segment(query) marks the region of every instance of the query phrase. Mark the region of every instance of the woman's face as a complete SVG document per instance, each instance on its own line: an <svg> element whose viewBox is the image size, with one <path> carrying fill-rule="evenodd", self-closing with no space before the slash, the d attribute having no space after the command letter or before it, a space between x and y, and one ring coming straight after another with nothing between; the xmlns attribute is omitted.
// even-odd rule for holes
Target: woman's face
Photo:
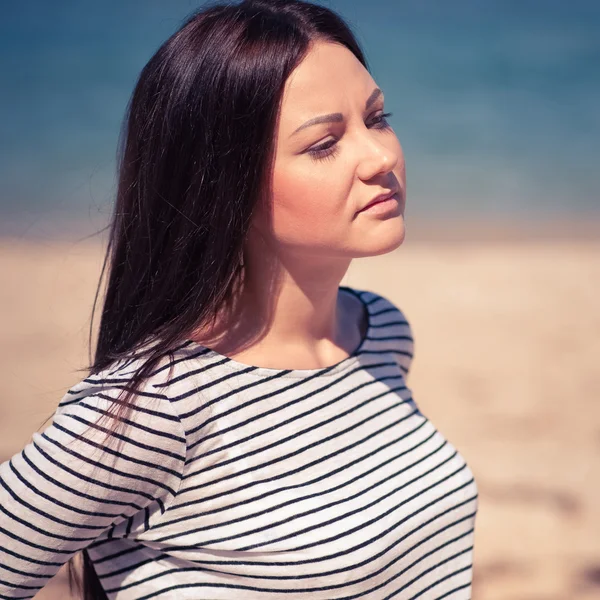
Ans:
<svg viewBox="0 0 600 600"><path fill-rule="evenodd" d="M272 195L268 218L258 210L254 225L282 251L302 256L335 257L352 258L382 254L397 248L404 240L404 215L406 186L404 156L398 139L384 117L384 98L370 74L349 50L338 44L320 42L315 44L302 62L290 75L284 91L276 138L276 150L272 184ZM377 196L398 189L395 200L369 210L360 211ZM314 124L308 122L324 115L327 119Z"/></svg>

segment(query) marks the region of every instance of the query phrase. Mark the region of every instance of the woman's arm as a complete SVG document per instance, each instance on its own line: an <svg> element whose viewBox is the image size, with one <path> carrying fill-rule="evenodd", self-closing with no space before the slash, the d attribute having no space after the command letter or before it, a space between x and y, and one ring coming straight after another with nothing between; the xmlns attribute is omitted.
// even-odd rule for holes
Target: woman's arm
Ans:
<svg viewBox="0 0 600 600"><path fill-rule="evenodd" d="M121 390L113 388L87 396L63 399L51 425L41 433L35 433L32 440L22 451L0 466L0 598L30 598L76 553L101 536L122 535L135 526L142 526L163 512L177 492L185 463L186 443L183 428L168 399L164 397L137 395L125 421L107 443L105 434L117 424L112 417L106 418L107 410Z"/></svg>

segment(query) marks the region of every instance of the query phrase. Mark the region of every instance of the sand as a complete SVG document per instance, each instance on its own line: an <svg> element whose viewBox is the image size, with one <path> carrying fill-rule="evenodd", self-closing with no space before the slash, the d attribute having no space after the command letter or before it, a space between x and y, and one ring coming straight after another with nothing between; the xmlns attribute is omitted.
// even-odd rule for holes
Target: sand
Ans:
<svg viewBox="0 0 600 600"><path fill-rule="evenodd" d="M429 239L411 240L410 234L402 247L391 255L354 261L343 283L381 293L399 305L410 319L415 337L415 358L408 382L421 409L466 458L477 479L480 495L476 530L473 598L477 600L586 600L600 597L600 280L600 239L541 236L472 236L470 241ZM88 359L87 342L90 312L102 258L98 242L23 241L0 239L0 359L3 383L0 401L0 459L5 460L27 443L30 436L53 411L66 389L81 378ZM68 599L62 571L35 599Z"/></svg>

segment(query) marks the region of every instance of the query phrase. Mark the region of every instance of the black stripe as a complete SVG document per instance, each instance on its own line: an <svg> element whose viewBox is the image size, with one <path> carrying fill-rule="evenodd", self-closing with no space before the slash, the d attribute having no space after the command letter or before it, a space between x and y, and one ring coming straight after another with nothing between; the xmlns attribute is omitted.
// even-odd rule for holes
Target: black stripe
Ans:
<svg viewBox="0 0 600 600"><path fill-rule="evenodd" d="M151 478L131 473L127 473L115 468L97 461L92 460L72 449L69 449L60 442L50 437L46 433L42 433L42 437L59 448L64 452L79 459L81 461L117 476L143 482L148 483L156 487L161 488L174 496L176 492L169 486L161 482ZM108 486L112 489L130 494L133 490L117 486ZM89 482L97 483L102 480L96 480L88 477ZM135 491L149 498L154 497L139 491Z"/></svg>
<svg viewBox="0 0 600 600"><path fill-rule="evenodd" d="M187 432L188 436L198 431L214 421L228 415L247 407L273 398L292 389L302 386L319 377L320 373L296 380L292 384L276 390L257 396L246 402L240 403L228 410L217 415L213 415L197 426ZM341 382L364 368L360 365L353 370L344 372L340 377L329 382L321 387L293 400L262 413L260 416L265 416L291 406L335 386ZM201 408L203 409L228 397L239 393L250 387L263 384L263 380L259 382L246 385L231 391L216 398L204 404ZM200 440L189 444L190 451L200 444L215 436L217 433L205 434ZM386 366L395 366L396 362L388 362L384 363L376 363L369 368L376 368ZM376 383L380 380L372 380L367 383ZM251 417L248 422L253 419L257 417ZM197 459L193 458L191 462Z"/></svg>
<svg viewBox="0 0 600 600"><path fill-rule="evenodd" d="M434 600L442 600L442 599L447 597L455 592L471 587L471 583L469 582L467 583L452 589L440 596L436 597L436 599Z"/></svg>
<svg viewBox="0 0 600 600"><path fill-rule="evenodd" d="M135 516L132 516L127 519L126 524L126 528L125 532L124 537L128 537L130 535L133 523Z"/></svg>
<svg viewBox="0 0 600 600"><path fill-rule="evenodd" d="M40 490L24 478L10 460L9 465L15 475L23 484L34 492L39 496L62 508L84 515L110 519L111 521L119 517L124 517L124 514L115 514L87 511L71 505L68 505L48 495ZM25 455L23 450L22 456L25 461L36 473L46 479L43 474Z"/></svg>
<svg viewBox="0 0 600 600"><path fill-rule="evenodd" d="M40 516L50 520L58 524L72 527L73 523L72 522L65 521L46 512L36 507L25 500L15 493L5 480L0 476L0 484L8 493L13 499L15 501ZM96 530L102 530L106 527L95 525L80 525L81 528Z"/></svg>
<svg viewBox="0 0 600 600"><path fill-rule="evenodd" d="M92 423L74 414L69 414L68 417L81 423L87 426L109 434L120 440L124 441L133 446L141 448L145 450L158 453L173 458L182 462L183 464L185 461L185 456L182 456L156 446L151 446L138 441L117 432L108 429L101 426L96 423Z"/></svg>
<svg viewBox="0 0 600 600"><path fill-rule="evenodd" d="M113 370L109 371L109 374L114 374L122 370L127 368L132 364L137 361L139 357L136 354L128 359L121 359L125 361L121 364L119 366L117 362L117 364Z"/></svg>
<svg viewBox="0 0 600 600"><path fill-rule="evenodd" d="M24 545L41 550L48 553L53 554L65 554L70 555L77 551L77 546L75 549L67 550L62 550L55 548L48 547L41 545L19 536L13 532L0 527L0 532Z"/></svg>
<svg viewBox="0 0 600 600"><path fill-rule="evenodd" d="M398 326L409 326L409 323L405 320L401 320L399 321L392 321L385 323L374 324L373 323L372 328L380 328ZM407 337L412 341L414 341L412 337Z"/></svg>
<svg viewBox="0 0 600 600"><path fill-rule="evenodd" d="M9 549L8 547L1 548L3 553L9 554L25 562L32 562L43 566L60 567L65 563L60 562L60 563L48 561L44 561L32 558L28 556L21 555L21 554ZM0 564L0 568L12 571L16 573L23 574L29 576L30 573L17 570L11 567L6 564ZM48 577L48 575L40 574L35 577Z"/></svg>
<svg viewBox="0 0 600 600"><path fill-rule="evenodd" d="M390 577L386 581L368 591L371 593L382 587L386 587L389 583L403 575L411 569L427 558L438 552L444 548L466 537L470 537L474 532L474 528L471 528L457 536L446 541L440 545L427 552L401 570ZM437 531L422 540L416 545L409 550L394 558L385 568L388 568L401 559L409 555L414 549L433 538L442 533L450 527L448 526ZM451 526L453 526L464 520L464 518L459 521L452 523ZM384 568L379 571L383 572Z"/></svg>
<svg viewBox="0 0 600 600"><path fill-rule="evenodd" d="M376 317L385 314L393 313L397 313L399 312L397 308L393 307L389 307L381 310L377 312L371 312L371 317Z"/></svg>
<svg viewBox="0 0 600 600"><path fill-rule="evenodd" d="M159 561L170 558L170 554L159 554L158 556L154 556L118 569L103 574L100 578L102 580L106 580L119 575L136 570L150 563ZM104 589L108 593L118 590L125 589L122 587L111 589ZM195 571L202 571L206 569L194 567L186 570ZM174 568L173 572L185 571L185 568ZM155 576L159 577L168 573L163 571ZM134 585L138 583L137 581L129 585ZM136 547L135 550L139 551L140 547ZM97 560L94 564L98 564Z"/></svg>
<svg viewBox="0 0 600 600"><path fill-rule="evenodd" d="M389 578L384 582L369 590L367 593L371 593L383 587L387 586L390 582L404 574L423 560L443 548L465 537L470 536L474 531L474 527L465 532L447 541L421 556L410 564ZM386 570L402 559L408 556L418 548L419 546L454 526L467 519L463 518L451 524L436 531L414 545L379 569L372 574L378 575ZM353 585L366 580L366 578L352 580ZM354 569L362 566L364 562L353 566ZM341 596L337 600L344 600ZM377 557L384 555L381 552ZM356 596L348 596L347 598L352 598ZM327 572L322 575L328 575Z"/></svg>
<svg viewBox="0 0 600 600"><path fill-rule="evenodd" d="M108 499L95 497L77 490L72 487L67 486L47 474L40 473L45 479L60 488L73 494L95 502L106 504L114 504L122 506L131 506L139 511L143 507L131 502L124 502L113 499ZM108 489L114 489L107 484L102 485L90 478L79 474L71 469L63 465L45 452L34 442L31 442L37 451L49 461L62 470L82 480L92 483L98 483L99 487L104 487ZM30 459L27 464L31 464ZM147 498L152 500L152 497Z"/></svg>
<svg viewBox="0 0 600 600"><path fill-rule="evenodd" d="M181 479L181 473L157 463L153 463L130 456L114 450L108 446L97 443L85 437L75 433L57 423L53 423L53 427L95 448L100 449L104 452L112 455L122 460L134 463L135 464L152 468L169 474Z"/></svg>
<svg viewBox="0 0 600 600"><path fill-rule="evenodd" d="M157 375L163 371L176 365L190 360L194 360L202 356L209 354L211 351L210 349L200 346L200 349L189 354L176 358L170 363L168 365L164 365L160 367L155 371L151 373L152 377ZM175 352L179 352L184 349L184 347L173 350ZM190 340L187 345L195 344L196 343Z"/></svg>
<svg viewBox="0 0 600 600"><path fill-rule="evenodd" d="M367 300L363 300L366 305L369 306L373 305L377 302L385 300L382 296L372 293L374 292L368 292L372 295L371 299Z"/></svg>
<svg viewBox="0 0 600 600"><path fill-rule="evenodd" d="M186 438L172 434L146 426L130 419L120 417L117 421L124 423L132 427L154 435L166 438L185 444ZM89 410L110 418L115 420L115 417L112 413L93 405L82 402L78 405L84 409ZM59 416L67 417L72 416L68 413L63 413ZM178 418L173 420L178 421Z"/></svg>
<svg viewBox="0 0 600 600"><path fill-rule="evenodd" d="M224 358L214 363L209 364L190 371L185 372L178 376L173 378L168 381L154 384L154 387L164 387L169 386L189 377L205 372L214 368L230 362L230 358L225 357ZM251 371L256 369L256 367L250 367L241 372Z"/></svg>
<svg viewBox="0 0 600 600"><path fill-rule="evenodd" d="M94 565L98 565L107 561L111 561L131 553L137 552L143 547L139 543L134 546L131 546L125 549L112 554L106 554L101 558L94 560ZM105 540L101 540L97 542L90 545L89 548L97 548L106 544L108 542ZM156 559L152 558L151 561ZM163 555L166 557L169 555Z"/></svg>
<svg viewBox="0 0 600 600"><path fill-rule="evenodd" d="M395 595L422 577L436 568L474 549L473 546L471 546L449 557L424 571L416 578L392 594ZM414 600L440 583L465 571L468 571L472 569L472 565L467 566L446 575L428 586L415 595L411 596L410 600Z"/></svg>
<svg viewBox="0 0 600 600"><path fill-rule="evenodd" d="M412 337L404 335L398 335L394 336L385 336L374 338L370 338L374 341L380 342L381 341L408 341L413 342L413 341Z"/></svg>
<svg viewBox="0 0 600 600"><path fill-rule="evenodd" d="M6 581L0 580L0 585L10 586L8 587L15 589L39 590L41 586L33 586L18 584L11 583ZM39 576L41 577L45 577L47 578L49 576ZM1 569L2 565L0 565Z"/></svg>
<svg viewBox="0 0 600 600"><path fill-rule="evenodd" d="M274 380L281 378L290 371L283 371L272 376L259 379L230 390L191 410L180 414L182 420L193 416L205 410L212 405L218 403L227 398L238 394L251 388L264 385ZM263 399L275 395L281 391L277 390L277 392L263 395L253 399L248 402L240 404L240 408L250 405ZM295 387L303 382L299 379L299 383L293 383L281 389L282 392ZM190 435L205 425L204 424L189 431L186 430L186 434ZM205 388L196 388L200 391Z"/></svg>
<svg viewBox="0 0 600 600"><path fill-rule="evenodd" d="M58 404L59 408L70 406L88 398L102 398L109 401L112 404L125 404L135 410L151 415L155 415L162 416L166 419L177 420L170 415L139 406L134 402L124 402L118 397L110 396L99 391L95 391L87 388L75 393L76 395L83 394L80 398L73 398L73 400L63 401ZM151 398L168 402L169 398L163 394L148 392L144 390L136 390L135 395L145 398ZM121 386L114 385L107 389L125 390L127 386Z"/></svg>
<svg viewBox="0 0 600 600"><path fill-rule="evenodd" d="M83 538L75 537L71 535L65 536L47 531L45 531L32 523L30 523L19 517L0 504L0 510L8 517L14 521L32 530L45 536L61 540L68 541L66 540L77 542L87 542L93 540L96 536L89 538Z"/></svg>
<svg viewBox="0 0 600 600"><path fill-rule="evenodd" d="M256 367L251 367L238 371L234 370L219 377L211 380L199 387L196 387L179 395L170 397L170 402L177 402L182 400L197 393L218 385L231 379L239 376L242 374L250 373L256 370ZM211 364L205 369L212 368ZM186 379L188 377L182 377L182 380ZM227 361L221 361L224 362L229 362L229 358Z"/></svg>

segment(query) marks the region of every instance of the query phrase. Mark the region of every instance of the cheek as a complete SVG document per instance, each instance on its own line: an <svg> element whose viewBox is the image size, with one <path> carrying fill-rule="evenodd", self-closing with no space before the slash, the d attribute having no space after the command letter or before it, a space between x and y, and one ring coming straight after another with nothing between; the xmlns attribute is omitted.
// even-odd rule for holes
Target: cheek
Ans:
<svg viewBox="0 0 600 600"><path fill-rule="evenodd" d="M405 190L406 190L406 169L404 156L402 148L398 140L397 144L398 146L398 157L399 157L397 169L399 178L402 183Z"/></svg>
<svg viewBox="0 0 600 600"><path fill-rule="evenodd" d="M406 177L404 153L399 139L392 129L392 135L386 135L385 145L393 155L397 157L397 162L392 172L405 188Z"/></svg>
<svg viewBox="0 0 600 600"><path fill-rule="evenodd" d="M335 234L335 225L342 226L343 222L339 215L343 214L346 195L341 184L332 176L319 175L315 172L323 169L309 162L305 165L297 166L293 169L275 168L272 187L273 195L271 212L273 233L279 241L295 245L312 246L330 241Z"/></svg>

